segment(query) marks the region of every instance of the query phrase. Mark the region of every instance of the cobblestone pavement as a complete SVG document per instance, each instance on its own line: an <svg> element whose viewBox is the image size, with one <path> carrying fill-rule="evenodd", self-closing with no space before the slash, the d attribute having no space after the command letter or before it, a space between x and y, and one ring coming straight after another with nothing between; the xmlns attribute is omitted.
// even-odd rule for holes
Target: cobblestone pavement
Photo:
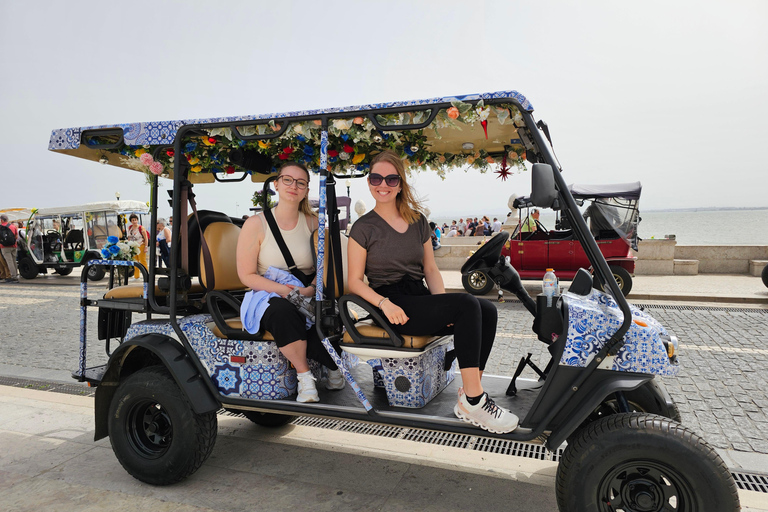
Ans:
<svg viewBox="0 0 768 512"><path fill-rule="evenodd" d="M694 306L687 309L648 303L648 311L680 339L681 372L677 378L666 378L664 383L680 409L683 423L701 435L715 447L740 451L768 454L768 323L768 310L723 306ZM0 330L0 364L61 372L76 369L78 361L79 317L79 289L75 286L47 286L42 284L27 283L16 285L0 285L0 316L3 320ZM546 364L548 354L531 330L532 317L517 301L498 304L499 314L498 334L487 373L512 375L520 358L531 351L542 369ZM103 345L99 342L89 346L89 366L107 362ZM95 341L96 310L90 310L88 337ZM535 376L530 369L524 375Z"/></svg>

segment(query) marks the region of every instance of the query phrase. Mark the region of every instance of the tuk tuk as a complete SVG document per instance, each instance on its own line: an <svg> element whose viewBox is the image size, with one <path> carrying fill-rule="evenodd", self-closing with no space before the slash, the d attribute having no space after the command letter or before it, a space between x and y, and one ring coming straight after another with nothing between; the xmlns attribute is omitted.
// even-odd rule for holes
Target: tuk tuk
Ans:
<svg viewBox="0 0 768 512"><path fill-rule="evenodd" d="M69 275L74 268L86 265L88 261L102 259L101 250L106 246L109 235L125 240L125 229L127 222L127 216L133 213L140 215L148 213L149 209L146 203L133 200L110 201L87 203L82 205L36 209L28 216L26 236L23 244L18 249L18 263L20 275L26 279L33 279L40 273L46 273L50 269L60 275ZM106 268L102 266L88 266L87 275L90 280L99 281L105 276Z"/></svg>
<svg viewBox="0 0 768 512"><path fill-rule="evenodd" d="M493 93L253 116L110 125L53 130L48 148L52 151L141 171L152 180L152 205L158 205L158 179L172 179L172 202L174 222L170 268L158 268L152 251L147 268L135 262L106 259L88 261L89 265L138 266L146 282L110 288L103 296L89 297L86 277L81 284L81 324L98 311L99 337L111 355L105 365L88 366L87 354L93 351L84 324L80 330L80 362L72 377L95 386L95 440L108 436L119 463L136 479L156 485L173 484L195 472L211 454L216 438L218 409L239 412L258 425L275 428L302 414L499 439L543 443L552 451L568 441L557 471L557 497L560 510L739 510L735 482L718 454L701 438L679 423L680 413L658 377L677 375L681 359L677 339L649 314L627 303L562 177L545 123L534 120L531 102L516 90ZM335 187L339 180L366 177L372 155L388 148L400 154L411 171L431 171L446 176L451 167L497 172L501 178L531 163L533 206L558 209L569 221L575 237L581 242L597 280L605 285L608 293L595 289L590 272L578 271L568 292L556 297L529 297L516 271L500 254L509 234L494 237L471 257L487 265L492 280L518 296L533 318L533 332L551 355L536 378L520 377L531 361L525 358L505 376L483 375L483 387L522 420L515 431L495 435L458 419L452 411L461 382L452 354L453 335L440 332L417 343L395 332L376 306L345 292L345 238L340 227ZM238 307L246 289L237 276L235 248L241 227L228 213L205 210L205 199L195 187L202 182L230 188L261 181L265 196L279 164L287 159L306 163L319 180L319 227L315 235L317 283L314 328L349 385L338 391L319 389L320 403L296 402L297 375L265 332L251 334L243 329ZM310 366L318 380L325 378L319 365ZM157 221L157 207L151 208L152 225Z"/></svg>
<svg viewBox="0 0 768 512"><path fill-rule="evenodd" d="M627 296L631 290L637 257L632 253L638 249L639 198L642 188L640 182L626 184L604 185L570 185L569 190L576 203L582 207L587 204L581 216L589 222L590 230L623 295ZM547 228L530 214L534 205L529 197L514 198L513 206L518 212L523 212L501 252L502 257L507 257L522 279L542 279L547 269L552 267L559 279L571 280L581 268L593 270L585 250L565 216L558 210L554 229ZM479 261L472 266L462 265L462 284L469 293L483 295L491 291L495 284L489 276L489 270ZM606 288L600 283L600 289Z"/></svg>

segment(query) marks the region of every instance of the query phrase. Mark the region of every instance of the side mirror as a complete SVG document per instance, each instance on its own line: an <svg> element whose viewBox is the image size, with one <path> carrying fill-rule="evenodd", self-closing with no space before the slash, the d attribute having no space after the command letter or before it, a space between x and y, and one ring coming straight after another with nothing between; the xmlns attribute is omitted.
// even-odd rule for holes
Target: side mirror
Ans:
<svg viewBox="0 0 768 512"><path fill-rule="evenodd" d="M532 167L532 177L531 194L530 199L533 205L544 208L551 208L557 196L557 192L555 185L553 170L549 164L535 163Z"/></svg>

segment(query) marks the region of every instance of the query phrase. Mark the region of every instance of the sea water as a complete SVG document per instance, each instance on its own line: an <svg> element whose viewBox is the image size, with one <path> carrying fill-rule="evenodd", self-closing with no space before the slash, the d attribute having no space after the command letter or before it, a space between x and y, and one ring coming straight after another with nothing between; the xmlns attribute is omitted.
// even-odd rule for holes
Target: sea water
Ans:
<svg viewBox="0 0 768 512"><path fill-rule="evenodd" d="M641 221L638 228L641 239L664 238L668 235L675 235L678 245L734 245L738 244L755 245L768 245L768 208L760 209L716 210L706 209L692 210L640 211ZM555 213L550 210L542 210L540 221L549 229L553 229L555 224ZM486 214L491 220L496 217L503 222L507 213L490 212L477 215L478 219ZM452 220L458 221L460 218L436 217L432 219L441 226L444 222L450 225Z"/></svg>

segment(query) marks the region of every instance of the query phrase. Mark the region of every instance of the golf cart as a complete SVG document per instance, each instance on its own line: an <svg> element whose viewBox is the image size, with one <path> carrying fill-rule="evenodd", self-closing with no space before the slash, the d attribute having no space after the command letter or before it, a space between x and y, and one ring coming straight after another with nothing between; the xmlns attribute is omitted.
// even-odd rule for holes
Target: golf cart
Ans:
<svg viewBox="0 0 768 512"><path fill-rule="evenodd" d="M127 216L132 213L139 215L148 213L149 209L145 202L130 200L112 201L88 203L84 205L37 209L28 217L25 243L19 247L18 255L19 273L24 279L34 279L39 273L47 273L49 268L59 275L69 275L75 267L86 265L88 261L102 259L101 251L105 246L110 235L124 240ZM88 266L87 277L93 281L101 280L105 276L106 268L102 266Z"/></svg>
<svg viewBox="0 0 768 512"><path fill-rule="evenodd" d="M543 443L553 451L568 440L557 474L557 496L560 510L739 510L737 487L722 460L705 441L679 423L680 413L657 376L674 376L679 370L677 339L651 316L626 302L559 171L545 123L535 121L531 102L515 91L235 118L109 125L53 130L49 150L145 172L152 179L152 205L158 205L158 179L171 178L173 217L188 220L173 224L170 269L157 268L153 251L148 266L121 260L93 260L88 265L138 266L146 283L112 287L102 296L89 297L86 277L82 279L80 362L72 377L96 386L95 440L108 436L119 463L135 478L156 485L173 484L195 472L211 454L216 438L218 409L239 412L258 425L275 428L302 414L500 439ZM482 384L495 400L521 418L520 427L508 434L492 434L457 419L452 411L460 384L451 335L400 336L373 305L345 292L345 237L341 234L335 189L339 179L366 177L372 154L387 148L401 153L410 169L444 173L453 166L496 171L504 178L511 169L532 163L532 204L542 208L556 207L565 214L587 255L595 276L609 292L595 290L591 273L579 270L569 291L561 296L531 298L522 286L518 273L500 254L508 236L495 236L471 257L486 263L495 282L516 295L533 317L533 331L551 356L535 379L520 376L531 360L524 357L513 376L484 375ZM265 195L279 163L291 159L309 164L319 186L319 227L315 236L317 279L315 324L324 345L341 370L348 385L343 390L320 390L320 403L296 402L296 374L266 332L244 332L238 311L245 289L236 272L235 249L240 229L228 213L205 210L199 182L231 187L264 180ZM97 308L100 342L118 341L106 365L88 366L87 311ZM310 368L323 380L321 367L313 363ZM157 207L153 207L151 224L157 221Z"/></svg>
<svg viewBox="0 0 768 512"><path fill-rule="evenodd" d="M642 185L636 182L616 185L569 185L569 191L579 206L587 205L582 217L589 220L590 230L624 297L631 291L636 259L631 250L637 251L639 214L638 204ZM593 270L589 257L569 221L558 205L553 205L557 213L555 229L548 229L540 222L531 216L531 210L534 205L530 197L517 197L512 206L523 213L508 242L503 246L501 255L509 260L522 279L542 280L547 268L554 269L559 279L571 280L581 268ZM470 294L483 295L491 291L495 283L490 277L490 269L483 266L482 260L471 265L465 264L461 269L463 286ZM599 289L605 289L598 275Z"/></svg>

